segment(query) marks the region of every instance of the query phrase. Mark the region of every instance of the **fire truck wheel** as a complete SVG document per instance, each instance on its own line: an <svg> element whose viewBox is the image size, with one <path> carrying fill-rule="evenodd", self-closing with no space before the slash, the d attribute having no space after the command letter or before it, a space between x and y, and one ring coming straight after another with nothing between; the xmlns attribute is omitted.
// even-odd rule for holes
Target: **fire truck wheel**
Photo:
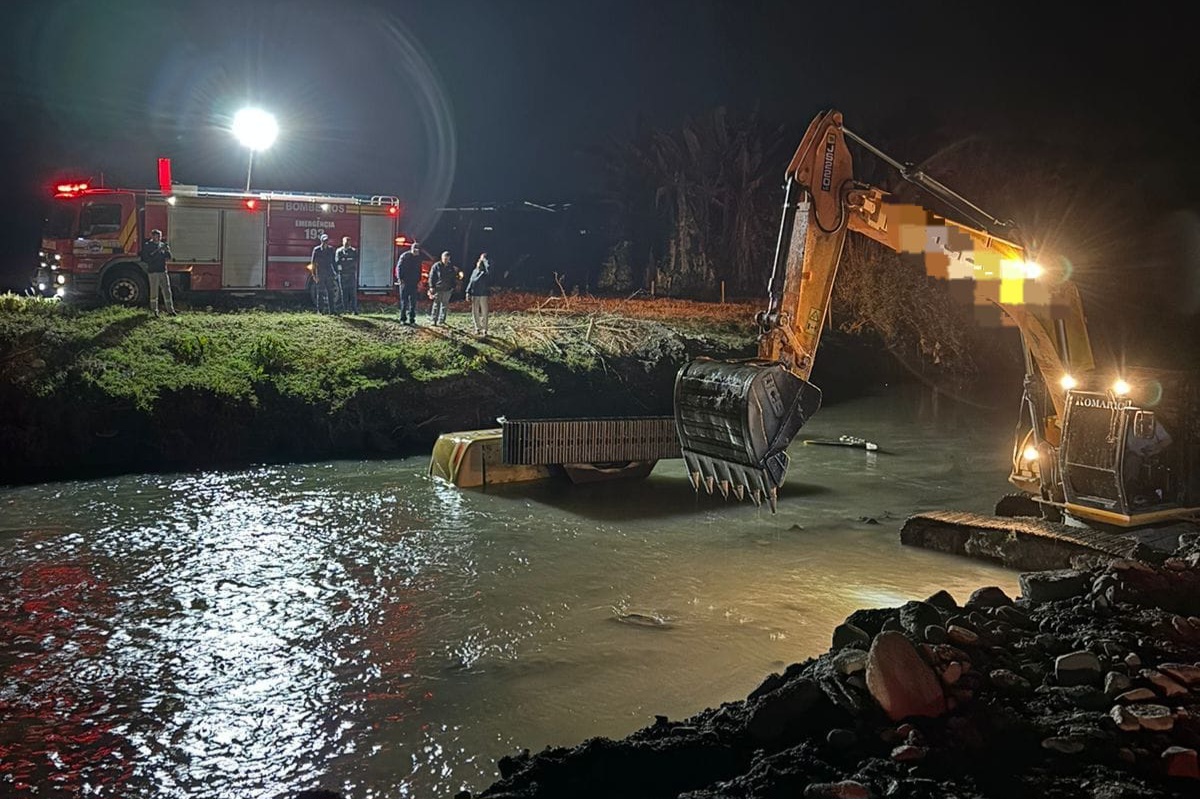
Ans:
<svg viewBox="0 0 1200 799"><path fill-rule="evenodd" d="M102 285L102 295L105 303L129 306L138 306L145 305L148 300L148 279L139 267L132 266L114 268L105 278Z"/></svg>

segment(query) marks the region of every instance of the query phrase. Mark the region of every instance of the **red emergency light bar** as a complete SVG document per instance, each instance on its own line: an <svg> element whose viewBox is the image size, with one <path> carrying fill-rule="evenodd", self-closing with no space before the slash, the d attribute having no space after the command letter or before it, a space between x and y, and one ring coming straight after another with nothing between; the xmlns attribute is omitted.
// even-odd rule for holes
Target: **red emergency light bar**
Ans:
<svg viewBox="0 0 1200 799"><path fill-rule="evenodd" d="M249 198L244 200L244 204L247 209L252 211L256 209L258 201L254 198Z"/></svg>
<svg viewBox="0 0 1200 799"><path fill-rule="evenodd" d="M393 205L388 207L388 211L389 215L393 215L394 216L398 214L399 210L398 206Z"/></svg>
<svg viewBox="0 0 1200 799"><path fill-rule="evenodd" d="M90 184L83 182L78 183L66 183L56 185L56 196L71 196L86 191L90 188Z"/></svg>

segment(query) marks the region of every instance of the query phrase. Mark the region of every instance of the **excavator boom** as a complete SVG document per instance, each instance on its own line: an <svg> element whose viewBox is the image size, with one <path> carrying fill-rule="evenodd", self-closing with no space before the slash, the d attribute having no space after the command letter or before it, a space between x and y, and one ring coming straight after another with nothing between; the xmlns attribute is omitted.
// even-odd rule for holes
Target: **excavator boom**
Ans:
<svg viewBox="0 0 1200 799"><path fill-rule="evenodd" d="M693 487L769 502L773 510L788 469L787 446L821 404L821 391L809 381L830 301L847 233L851 230L899 252L922 254L930 275L976 279L1025 267L1023 248L989 231L1008 227L933 179L890 158L843 127L841 114L828 110L811 122L787 169L785 200L769 286L767 309L756 317L759 328L758 358L735 362L699 358L684 366L677 375L674 394L677 433ZM848 136L898 169L904 178L917 184L975 222L978 228L947 220L922 207L891 202L885 191L855 182ZM1041 349L1043 372L1061 371L1053 346ZM1021 329L1035 321L1032 315L1012 314Z"/></svg>

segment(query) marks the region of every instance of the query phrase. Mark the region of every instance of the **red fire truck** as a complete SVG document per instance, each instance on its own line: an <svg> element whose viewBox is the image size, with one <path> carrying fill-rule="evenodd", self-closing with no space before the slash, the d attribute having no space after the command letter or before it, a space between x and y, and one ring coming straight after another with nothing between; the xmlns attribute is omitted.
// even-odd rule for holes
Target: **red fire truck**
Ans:
<svg viewBox="0 0 1200 799"><path fill-rule="evenodd" d="M85 183L58 184L43 236L35 283L42 294L125 305L145 305L148 300L148 279L137 253L152 229L162 230L174 257L167 267L176 295L303 296L308 291L311 253L324 232L336 247L346 235L360 252L358 291L363 295L388 295L391 291L401 212L400 200L393 196L326 195L291 192L212 189L171 182L169 160L159 160L159 189L94 188Z"/></svg>

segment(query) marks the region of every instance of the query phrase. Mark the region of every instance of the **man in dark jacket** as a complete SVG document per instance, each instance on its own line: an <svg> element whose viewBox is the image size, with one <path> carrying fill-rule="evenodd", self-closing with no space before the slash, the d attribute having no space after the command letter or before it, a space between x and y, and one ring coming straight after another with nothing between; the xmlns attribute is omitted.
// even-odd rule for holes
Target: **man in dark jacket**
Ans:
<svg viewBox="0 0 1200 799"><path fill-rule="evenodd" d="M486 252L481 254L467 284L466 291L466 297L472 302L472 314L476 335L487 336L488 320L488 307L490 291L490 265Z"/></svg>
<svg viewBox="0 0 1200 799"><path fill-rule="evenodd" d="M165 299L166 310L169 315L176 316L170 284L166 269L166 263L173 258L167 242L163 240L161 230L154 229L139 251L139 259L146 264L149 282L150 306L154 315L159 316L158 305L160 291Z"/></svg>
<svg viewBox="0 0 1200 799"><path fill-rule="evenodd" d="M342 246L337 249L335 255L335 262L341 287L343 291L343 307L351 313L357 314L359 310L358 297L359 273L359 251L350 244L351 238L345 235L342 239Z"/></svg>
<svg viewBox="0 0 1200 799"><path fill-rule="evenodd" d="M434 263L429 275L430 288L433 294L433 305L431 311L434 325L446 326L449 302L458 279L457 268L450 263L450 252L443 252L439 261Z"/></svg>
<svg viewBox="0 0 1200 799"><path fill-rule="evenodd" d="M399 288L399 310L401 322L410 325L415 325L415 317L419 282L421 278L421 250L419 242L413 241L410 250L401 255L396 265L395 280Z"/></svg>
<svg viewBox="0 0 1200 799"><path fill-rule="evenodd" d="M320 233L320 245L314 248L311 259L314 284L314 301L317 313L321 313L323 305L326 313L333 313L335 309L341 310L341 292L337 277L335 258L335 248L330 244L328 234Z"/></svg>

